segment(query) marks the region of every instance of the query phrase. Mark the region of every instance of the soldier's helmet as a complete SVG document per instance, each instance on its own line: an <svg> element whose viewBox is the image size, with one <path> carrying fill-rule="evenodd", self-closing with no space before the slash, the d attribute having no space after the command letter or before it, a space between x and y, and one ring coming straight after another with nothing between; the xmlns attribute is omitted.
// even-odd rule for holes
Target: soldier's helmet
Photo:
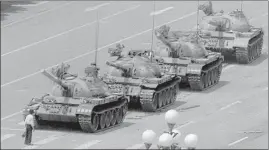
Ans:
<svg viewBox="0 0 269 150"><path fill-rule="evenodd" d="M96 65L95 63L91 63L91 65L85 68L85 74L88 76L97 76L98 74L99 69Z"/></svg>
<svg viewBox="0 0 269 150"><path fill-rule="evenodd" d="M117 43L116 46L117 49L121 49L125 47L123 44Z"/></svg>

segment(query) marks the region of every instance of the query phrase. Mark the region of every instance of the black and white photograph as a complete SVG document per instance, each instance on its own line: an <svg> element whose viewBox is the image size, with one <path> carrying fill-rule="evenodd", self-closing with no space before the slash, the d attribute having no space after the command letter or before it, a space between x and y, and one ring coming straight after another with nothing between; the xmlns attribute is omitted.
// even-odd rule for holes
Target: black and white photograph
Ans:
<svg viewBox="0 0 269 150"><path fill-rule="evenodd" d="M126 1L80 0L71 1L17 0L1 1L1 149L161 149L165 150L226 149L268 149L268 1L250 1L236 0L231 1L170 0Z"/></svg>

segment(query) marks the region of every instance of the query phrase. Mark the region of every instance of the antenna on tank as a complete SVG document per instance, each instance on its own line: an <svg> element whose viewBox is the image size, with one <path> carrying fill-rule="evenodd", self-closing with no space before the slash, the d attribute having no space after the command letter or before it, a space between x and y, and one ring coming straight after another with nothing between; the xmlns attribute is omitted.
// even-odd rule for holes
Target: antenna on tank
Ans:
<svg viewBox="0 0 269 150"><path fill-rule="evenodd" d="M197 37L197 41L198 40L199 34L199 0L198 0L197 7L197 19L196 32L197 36L196 34Z"/></svg>
<svg viewBox="0 0 269 150"><path fill-rule="evenodd" d="M241 11L242 13L243 1L243 0L241 0Z"/></svg>
<svg viewBox="0 0 269 150"><path fill-rule="evenodd" d="M96 17L97 21L96 22L96 37L95 50L96 48L95 53L95 65L97 65L97 58L98 46L99 32L99 15L98 8L96 12Z"/></svg>
<svg viewBox="0 0 269 150"><path fill-rule="evenodd" d="M155 23L154 25L155 21L155 13L154 15L155 11L155 0L153 2L153 8L154 6L153 11L154 9L153 14L152 27L152 35L151 39L152 37L151 41L152 39L151 44L151 53L150 58L152 63L153 48L154 35L154 31Z"/></svg>

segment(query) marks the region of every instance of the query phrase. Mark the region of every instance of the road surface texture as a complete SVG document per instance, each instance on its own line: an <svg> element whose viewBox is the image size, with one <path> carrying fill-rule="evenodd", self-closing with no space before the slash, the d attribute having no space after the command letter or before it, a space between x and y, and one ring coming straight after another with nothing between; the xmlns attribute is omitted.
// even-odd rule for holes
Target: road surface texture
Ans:
<svg viewBox="0 0 269 150"><path fill-rule="evenodd" d="M250 20L251 24L257 27L263 27L265 32L262 56L249 65L239 65L233 62L225 63L219 84L203 92L193 92L187 89L182 89L175 104L156 113L146 113L136 110L129 111L124 122L121 126L97 134L86 134L79 130L61 127L44 129L35 131L33 137L33 146L24 146L22 136L23 129L21 109L35 96L39 96L51 90L52 82L41 75L39 71L65 61L71 65L71 72L78 73L82 75L86 66L94 61L96 9L99 9L100 24L99 49L97 64L101 69L101 73L104 73L106 60L113 60L108 55L107 51L108 47L115 47L116 42L121 42L127 49L150 48L152 22L153 2L107 2L103 1L97 2L73 2L63 1L49 2L42 2L13 4L13 6L6 5L1 14L1 123L1 148L27 149L88 148L99 148L103 149L110 148L136 149L144 148L140 137L145 129L151 129L160 134L167 129L164 119L164 112L172 108L180 111L180 118L176 127L182 132L182 141L188 133L196 133L199 137L197 148L261 148L268 149L268 68L268 3L249 1L243 3L243 11ZM184 30L193 28L196 24L196 18L197 2L184 2L180 1L168 2L156 1L155 23L156 27L167 23L174 29ZM227 2L213 2L213 9L218 10L231 11L235 9L240 9L240 2L225 1ZM199 17L205 16L201 11Z"/></svg>

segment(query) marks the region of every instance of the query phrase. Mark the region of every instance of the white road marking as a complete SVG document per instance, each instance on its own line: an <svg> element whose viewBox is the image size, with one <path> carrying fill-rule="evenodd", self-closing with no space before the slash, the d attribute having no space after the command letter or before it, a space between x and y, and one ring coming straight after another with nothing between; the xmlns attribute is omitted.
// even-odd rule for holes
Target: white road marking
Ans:
<svg viewBox="0 0 269 150"><path fill-rule="evenodd" d="M2 136L1 134L1 142L2 142L7 139L12 137L16 135L14 134L6 134Z"/></svg>
<svg viewBox="0 0 269 150"><path fill-rule="evenodd" d="M9 118L21 113L23 112L21 111L14 113L5 117L1 118L1 122L2 121Z"/></svg>
<svg viewBox="0 0 269 150"><path fill-rule="evenodd" d="M235 101L237 102L234 102L226 106L221 108L220 110L224 110L232 106L243 102L239 101Z"/></svg>
<svg viewBox="0 0 269 150"><path fill-rule="evenodd" d="M107 22L107 19L109 19L113 17L114 16L116 16L123 13L127 11L133 10L141 6L142 5L136 5L134 6L129 8L122 11L120 11L110 16L105 17L99 21L103 22Z"/></svg>
<svg viewBox="0 0 269 150"><path fill-rule="evenodd" d="M59 137L54 135L50 136L47 138L34 143L33 142L34 145L27 146L22 149L34 149L40 146L40 145L44 145L44 144L48 143L57 139L59 139Z"/></svg>
<svg viewBox="0 0 269 150"><path fill-rule="evenodd" d="M24 131L26 129L18 129L6 128L1 127L1 130L5 130L16 131Z"/></svg>
<svg viewBox="0 0 269 150"><path fill-rule="evenodd" d="M168 7L166 8L158 11L152 12L151 11L150 16L157 15L164 13L166 11L173 9L175 7Z"/></svg>
<svg viewBox="0 0 269 150"><path fill-rule="evenodd" d="M176 128L179 129L180 129L189 125L190 124L196 123L194 121L190 121Z"/></svg>
<svg viewBox="0 0 269 150"><path fill-rule="evenodd" d="M57 34L44 39L33 43L19 48L6 53L1 55L1 57L17 52L25 49L39 44L55 38L69 33L70 32L74 31L79 29L93 24L97 22L95 21L88 23L85 24L71 29ZM133 6L135 7L131 7L127 9L120 11L116 13L103 18L99 21L101 21L105 19L107 19L113 17L122 13L133 9L139 7L137 6ZM2 88L2 85L1 86Z"/></svg>
<svg viewBox="0 0 269 150"><path fill-rule="evenodd" d="M85 9L85 12L94 11L92 10L100 9L98 8L111 4L109 3L105 3L92 7Z"/></svg>
<svg viewBox="0 0 269 150"><path fill-rule="evenodd" d="M98 51L106 48L117 43L125 41L133 38L146 33L152 30L151 28L149 29L148 29L139 33L135 34L123 39L117 41L110 44L104 46L98 49ZM18 79L12 81L1 85L1 88L14 83L25 79L35 75L41 72L39 71L34 73L33 73ZM193 15L197 13L196 12L192 12L192 13L185 15L181 17L168 22L155 27L155 29L167 24L170 24L177 21L184 19ZM94 52L95 51L90 51L70 59L69 59L64 62L69 62L85 56ZM47 69L57 65L57 64L52 66L47 68Z"/></svg>
<svg viewBox="0 0 269 150"><path fill-rule="evenodd" d="M17 124L19 125L23 125L24 127L25 123L26 122L22 121Z"/></svg>
<svg viewBox="0 0 269 150"><path fill-rule="evenodd" d="M96 144L100 143L102 141L98 140L93 140L95 141L91 141L81 145L73 149L87 149Z"/></svg>
<svg viewBox="0 0 269 150"><path fill-rule="evenodd" d="M247 139L249 137L245 137L243 138L229 144L228 146L231 146L243 141Z"/></svg>
<svg viewBox="0 0 269 150"><path fill-rule="evenodd" d="M144 147L144 144L136 144L134 145L133 145L125 149L140 149Z"/></svg>
<svg viewBox="0 0 269 150"><path fill-rule="evenodd" d="M1 24L1 29L4 28L8 27L15 24L28 20L33 18L44 14L58 9L70 4L76 2L74 1L70 1L72 2L68 2L64 4L48 10L44 11L28 17L22 19L17 21L12 22L8 24L4 25Z"/></svg>
<svg viewBox="0 0 269 150"><path fill-rule="evenodd" d="M22 4L16 4L11 6L16 6L23 7L21 6L26 7L33 7L45 4L49 2L50 1L41 1L43 2L39 2L35 4L26 4L28 5Z"/></svg>

